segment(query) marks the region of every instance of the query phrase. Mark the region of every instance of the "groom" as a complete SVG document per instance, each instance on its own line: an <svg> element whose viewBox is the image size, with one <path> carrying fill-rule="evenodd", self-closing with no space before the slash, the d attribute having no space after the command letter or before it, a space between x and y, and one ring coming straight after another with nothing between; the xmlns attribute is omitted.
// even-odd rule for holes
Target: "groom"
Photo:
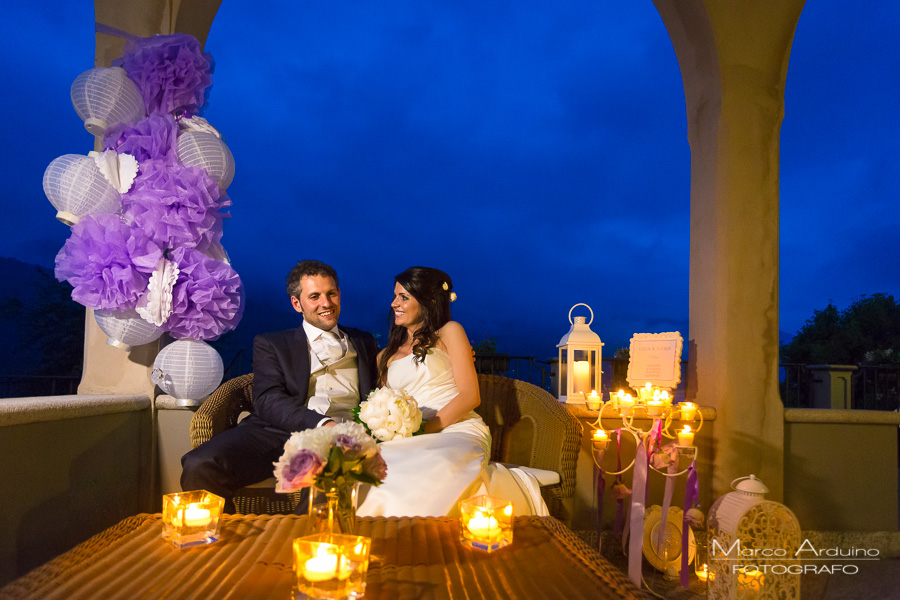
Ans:
<svg viewBox="0 0 900 600"><path fill-rule="evenodd" d="M372 334L348 327L338 327L341 295L336 272L330 266L315 260L299 261L287 277L287 289L293 308L304 316L302 325L294 329L257 336L254 341L253 360L253 410L238 426L218 434L182 457L182 490L206 490L226 498L226 512L234 512L233 496L236 490L269 478L291 432L320 427L334 426L337 420L351 420L350 410L375 386L377 345Z"/></svg>

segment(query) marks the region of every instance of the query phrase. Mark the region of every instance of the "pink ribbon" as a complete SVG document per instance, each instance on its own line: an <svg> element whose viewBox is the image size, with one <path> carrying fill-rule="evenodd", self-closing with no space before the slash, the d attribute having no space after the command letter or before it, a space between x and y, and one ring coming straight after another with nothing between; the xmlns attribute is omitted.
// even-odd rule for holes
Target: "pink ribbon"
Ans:
<svg viewBox="0 0 900 600"><path fill-rule="evenodd" d="M596 528L598 539L598 552L601 551L601 541L602 525L605 488L606 483L602 469L594 464L596 483L597 505L597 519ZM605 453L605 449L598 451L597 463L601 464Z"/></svg>
<svg viewBox="0 0 900 600"><path fill-rule="evenodd" d="M613 529L614 536L621 536L624 529L624 498L618 498L616 501L617 509ZM616 471L619 472L622 470L621 465L621 431L619 428L616 432L617 466ZM617 474L615 479L615 483L622 483L623 479L621 474Z"/></svg>
<svg viewBox="0 0 900 600"><path fill-rule="evenodd" d="M696 468L696 459L693 460L688 470L688 475L685 492L682 532L681 565L680 582L683 588L688 588L689 584L689 565L688 546L690 526L688 520L688 512L695 504L699 502L699 487L698 476Z"/></svg>
<svg viewBox="0 0 900 600"><path fill-rule="evenodd" d="M647 489L647 481L648 461L647 450L643 439L639 439L637 447L634 467L633 486L630 516L630 534L628 558L629 565L628 574L632 582L639 588L641 587L642 547L643 539L643 531L645 511L645 500Z"/></svg>

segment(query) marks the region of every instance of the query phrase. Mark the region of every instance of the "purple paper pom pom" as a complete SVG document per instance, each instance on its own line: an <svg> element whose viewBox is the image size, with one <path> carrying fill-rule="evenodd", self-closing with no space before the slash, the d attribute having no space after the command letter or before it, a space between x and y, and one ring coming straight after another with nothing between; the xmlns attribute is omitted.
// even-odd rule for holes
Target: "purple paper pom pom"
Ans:
<svg viewBox="0 0 900 600"><path fill-rule="evenodd" d="M221 239L223 219L229 215L218 210L232 204L227 196L222 194L218 185L203 168L187 167L177 164L166 164L161 161L149 161L141 164L141 173L135 180L133 186L122 198L125 222L136 226L163 248L172 249L179 247L196 248L202 252Z"/></svg>
<svg viewBox="0 0 900 600"><path fill-rule="evenodd" d="M148 114L177 112L193 116L200 113L205 103L208 90L212 83L213 61L210 53L202 51L199 40L187 34L171 34L142 38L130 43L124 56L113 63L113 66L122 66L137 86L144 101Z"/></svg>
<svg viewBox="0 0 900 600"><path fill-rule="evenodd" d="M214 340L224 333L235 328L241 319L243 311L243 290L241 280L235 271L227 264L210 258L196 250L180 247L173 251L168 258L177 264L180 271L173 289L173 313L162 327L177 339Z"/></svg>
<svg viewBox="0 0 900 600"><path fill-rule="evenodd" d="M156 267L162 255L162 250L138 229L130 228L122 222L118 215L103 214L83 218L72 227L72 233L55 259L55 273L58 280L66 280L73 286L72 299L89 308L122 310L134 308L140 295L146 290L150 275Z"/></svg>
<svg viewBox="0 0 900 600"><path fill-rule="evenodd" d="M104 138L104 149L112 149L121 154L125 153L133 155L138 162L142 163L148 160L162 160L169 163L175 163L177 156L177 144L178 128L173 117L168 114L153 114L135 123L123 123L112 127Z"/></svg>

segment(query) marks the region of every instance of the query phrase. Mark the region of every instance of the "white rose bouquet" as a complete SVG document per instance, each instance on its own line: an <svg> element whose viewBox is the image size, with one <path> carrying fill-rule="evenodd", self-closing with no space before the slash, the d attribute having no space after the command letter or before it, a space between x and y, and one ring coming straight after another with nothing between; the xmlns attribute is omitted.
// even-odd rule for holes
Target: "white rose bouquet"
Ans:
<svg viewBox="0 0 900 600"><path fill-rule="evenodd" d="M422 425L422 413L415 399L403 390L394 390L386 387L382 387L372 391L366 400L361 403L356 413L357 420L364 425L371 435L380 441L387 441L409 437L421 433Z"/></svg>
<svg viewBox="0 0 900 600"><path fill-rule="evenodd" d="M275 465L274 474L277 480L276 492L283 493L290 492L313 485L324 491L343 488L357 482L378 486L387 476L387 466L374 439L368 435L363 425L348 422L339 424L334 427L321 427L293 433L286 443L284 453Z"/></svg>

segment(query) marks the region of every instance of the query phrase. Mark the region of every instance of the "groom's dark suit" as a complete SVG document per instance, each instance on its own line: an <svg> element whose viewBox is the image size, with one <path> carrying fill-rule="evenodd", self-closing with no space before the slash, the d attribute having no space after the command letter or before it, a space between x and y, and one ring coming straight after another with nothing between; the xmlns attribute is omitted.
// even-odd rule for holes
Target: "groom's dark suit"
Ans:
<svg viewBox="0 0 900 600"><path fill-rule="evenodd" d="M255 336L253 357L253 412L237 426L220 433L182 457L183 470L181 484L183 491L204 489L227 499L229 506L236 490L271 477L274 470L273 463L277 461L291 432L314 428L326 417L307 407L310 379L310 351L306 333L301 325L295 329ZM347 335L357 354L358 389L363 398L373 388L376 380L376 365L377 345L372 335L354 328L339 326L340 330Z"/></svg>

